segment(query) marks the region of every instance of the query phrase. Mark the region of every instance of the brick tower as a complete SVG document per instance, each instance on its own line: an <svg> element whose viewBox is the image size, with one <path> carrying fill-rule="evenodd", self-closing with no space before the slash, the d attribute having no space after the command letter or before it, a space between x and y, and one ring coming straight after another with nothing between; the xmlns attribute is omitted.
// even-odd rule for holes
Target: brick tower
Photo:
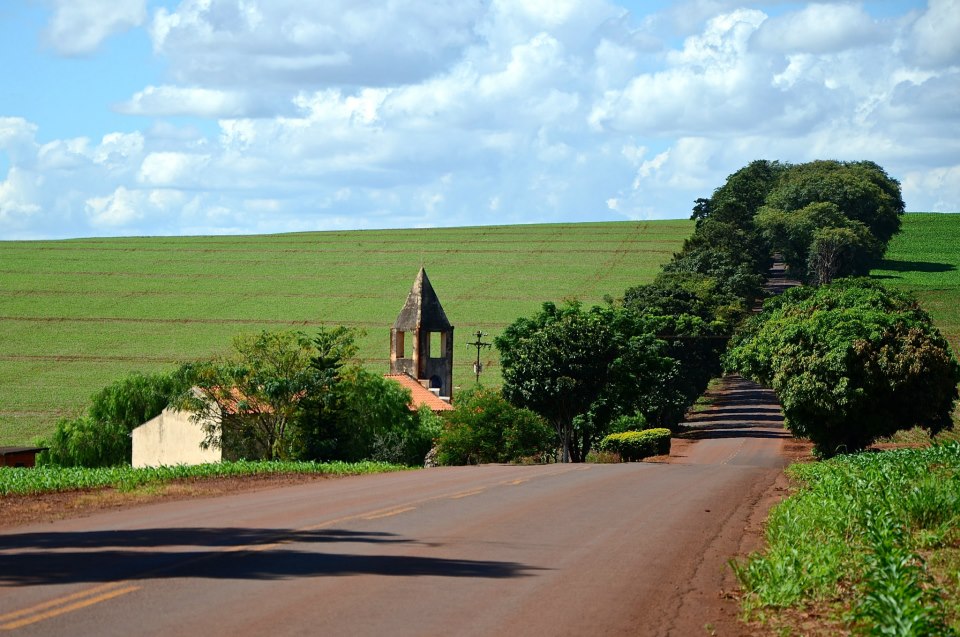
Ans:
<svg viewBox="0 0 960 637"><path fill-rule="evenodd" d="M390 373L405 373L416 379L425 387L432 390L445 400L451 400L453 388L453 370L454 328L449 322L426 273L422 266L404 305L391 331Z"/></svg>

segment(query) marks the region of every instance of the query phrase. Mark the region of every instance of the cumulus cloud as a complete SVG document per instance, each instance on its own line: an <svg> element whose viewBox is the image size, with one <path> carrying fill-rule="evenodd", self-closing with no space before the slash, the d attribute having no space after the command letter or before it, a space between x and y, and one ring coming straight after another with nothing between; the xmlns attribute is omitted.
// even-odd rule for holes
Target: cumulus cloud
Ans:
<svg viewBox="0 0 960 637"><path fill-rule="evenodd" d="M87 199L85 203L86 213L93 227L111 227L128 225L142 218L144 214L145 197L140 192L131 191L120 185L111 195L103 197L95 197Z"/></svg>
<svg viewBox="0 0 960 637"><path fill-rule="evenodd" d="M590 117L591 125L600 130L607 128L629 132L656 135L712 131L716 133L760 124L766 116L774 115L777 106L781 101L769 81L769 72L763 59L750 53L748 46L751 36L767 17L757 10L737 10L711 19L701 34L687 38L682 48L668 53L668 66L659 72L635 75L621 90L608 90L594 104Z"/></svg>
<svg viewBox="0 0 960 637"><path fill-rule="evenodd" d="M35 124L21 117L0 117L0 151L5 152L13 163L23 166L30 163L35 157L37 148L36 139L38 128Z"/></svg>
<svg viewBox="0 0 960 637"><path fill-rule="evenodd" d="M226 118L266 116L278 114L278 107L259 97L256 93L243 90L227 90L198 87L164 86L148 86L135 94L127 101L115 107L118 112L131 115L162 116L194 116L202 118Z"/></svg>
<svg viewBox="0 0 960 637"><path fill-rule="evenodd" d="M798 11L765 21L755 34L756 44L766 50L785 53L832 53L880 43L885 37L882 28L860 6L843 4L812 4Z"/></svg>
<svg viewBox="0 0 960 637"><path fill-rule="evenodd" d="M138 180L143 183L156 186L192 187L203 182L203 171L210 163L211 157L207 155L177 152L154 152L149 154L143 159L138 176Z"/></svg>
<svg viewBox="0 0 960 637"><path fill-rule="evenodd" d="M696 197L707 195L731 173L756 158L804 161L819 158L872 159L903 180L908 209L960 209L955 180L960 124L955 0L931 0L930 6L892 17L869 3L797 3L691 0L660 12L632 13L612 0L491 0L485 3L343 2L304 3L293 0L186 0L155 10L147 28L165 74L149 78L115 109L125 125L52 140L23 118L0 117L0 209L7 239L45 231L64 234L279 232L289 230L685 217Z"/></svg>
<svg viewBox="0 0 960 637"><path fill-rule="evenodd" d="M913 25L908 37L908 44L914 61L924 66L933 67L955 66L960 64L960 0L930 0L928 8Z"/></svg>
<svg viewBox="0 0 960 637"><path fill-rule="evenodd" d="M210 79L233 84L316 86L335 84L362 86L384 86L421 80L439 70L477 38L473 28L483 11L482 3L424 3L413 0L400 0L389 3L362 3L346 0L306 3L296 0L273 0L269 3L241 2L234 0L185 0L173 10L158 9L150 26L154 49L174 61L178 80L198 84Z"/></svg>
<svg viewBox="0 0 960 637"><path fill-rule="evenodd" d="M45 33L47 42L62 55L73 56L89 54L95 51L108 37L142 24L146 18L146 0L85 0L81 2L74 0L52 0L54 11Z"/></svg>

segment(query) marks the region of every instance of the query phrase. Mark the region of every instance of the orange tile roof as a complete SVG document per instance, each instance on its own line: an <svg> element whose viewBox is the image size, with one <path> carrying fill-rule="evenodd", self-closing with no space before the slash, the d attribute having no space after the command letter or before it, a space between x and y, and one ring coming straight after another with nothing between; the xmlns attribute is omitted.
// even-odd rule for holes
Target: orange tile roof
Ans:
<svg viewBox="0 0 960 637"><path fill-rule="evenodd" d="M416 411L420 406L426 404L433 412L453 410L453 406L441 399L432 392L425 388L414 378L408 374L402 373L397 374L384 374L385 378L396 381L402 386L411 390L412 399L409 406L412 411Z"/></svg>

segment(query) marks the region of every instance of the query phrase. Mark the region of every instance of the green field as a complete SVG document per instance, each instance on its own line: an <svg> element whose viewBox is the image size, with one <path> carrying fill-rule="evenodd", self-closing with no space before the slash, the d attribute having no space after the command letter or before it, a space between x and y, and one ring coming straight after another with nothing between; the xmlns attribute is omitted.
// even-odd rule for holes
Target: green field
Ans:
<svg viewBox="0 0 960 637"><path fill-rule="evenodd" d="M93 392L130 372L172 369L177 363L227 351L234 333L264 329L300 329L308 333L320 325L347 324L365 329L360 355L371 369L387 371L390 328L403 305L420 265L424 265L457 334L455 386L473 383L470 334L479 328L493 337L517 317L533 313L543 301L575 298L593 304L607 295L620 296L627 286L650 281L694 227L689 220L411 230L334 232L234 237L159 237L0 243L0 444L30 443L36 435L50 432L58 417L78 415ZM487 350L485 381L499 384L495 350Z"/></svg>
<svg viewBox="0 0 960 637"><path fill-rule="evenodd" d="M938 327L950 342L955 353L960 353L960 214L924 213L911 213L904 216L902 232L891 241L882 267L873 271L873 276L878 277L886 283L915 293Z"/></svg>

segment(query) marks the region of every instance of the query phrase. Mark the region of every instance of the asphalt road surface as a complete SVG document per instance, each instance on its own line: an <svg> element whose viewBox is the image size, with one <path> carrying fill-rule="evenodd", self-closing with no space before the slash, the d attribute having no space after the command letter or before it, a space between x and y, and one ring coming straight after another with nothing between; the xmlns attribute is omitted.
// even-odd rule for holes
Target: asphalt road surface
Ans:
<svg viewBox="0 0 960 637"><path fill-rule="evenodd" d="M752 509L781 472L783 437L774 406L765 412L759 399L751 418L735 405L711 412L695 442L679 444L673 462L605 465L492 466L445 468L332 480L216 498L162 503L39 525L11 528L0 533L0 631L34 635L353 635L704 635L706 601L717 595L726 561L735 552Z"/></svg>

